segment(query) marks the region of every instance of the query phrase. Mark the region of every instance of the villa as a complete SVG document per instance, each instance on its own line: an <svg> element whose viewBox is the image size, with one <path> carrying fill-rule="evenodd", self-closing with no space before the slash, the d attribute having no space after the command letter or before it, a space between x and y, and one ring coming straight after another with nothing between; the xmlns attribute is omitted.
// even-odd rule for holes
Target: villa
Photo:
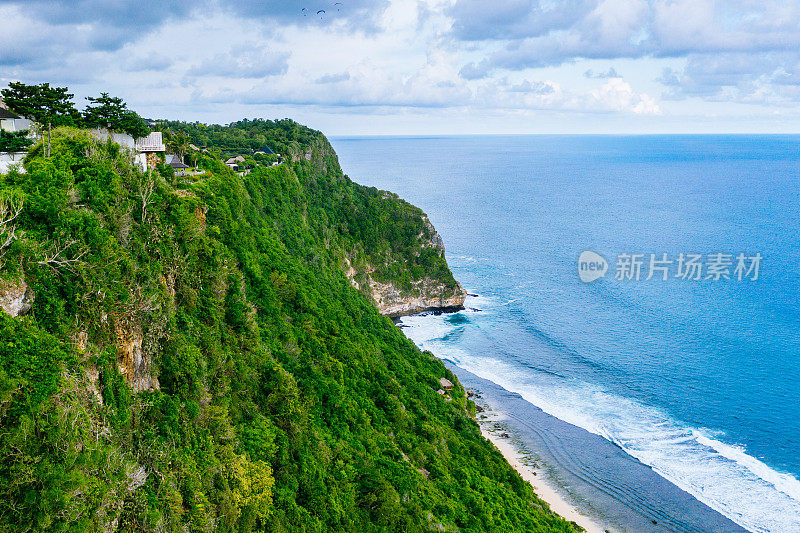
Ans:
<svg viewBox="0 0 800 533"><path fill-rule="evenodd" d="M0 129L9 132L13 132L25 130L31 129L32 121L24 118L14 113L8 109L3 102L2 98L0 98Z"/></svg>

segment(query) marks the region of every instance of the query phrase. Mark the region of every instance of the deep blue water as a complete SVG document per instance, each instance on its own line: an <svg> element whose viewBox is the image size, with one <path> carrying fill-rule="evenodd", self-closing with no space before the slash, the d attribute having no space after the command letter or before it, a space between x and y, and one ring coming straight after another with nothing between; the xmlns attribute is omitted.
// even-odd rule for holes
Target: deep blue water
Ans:
<svg viewBox="0 0 800 533"><path fill-rule="evenodd" d="M800 136L469 136L421 138L333 138L344 171L356 182L395 192L425 211L446 242L448 260L455 275L471 294L466 313L406 320L410 337L437 355L521 395L550 414L606 437L674 483L747 528L760 531L800 531L800 214ZM669 281L647 280L650 253L676 261L680 253L716 254L762 254L758 280L735 279L736 257L729 269L732 279L693 281L674 278L677 266L672 264ZM609 272L599 281L584 284L578 277L577 258L583 250L593 250L609 260ZM624 253L644 254L641 281L614 279L618 255Z"/></svg>

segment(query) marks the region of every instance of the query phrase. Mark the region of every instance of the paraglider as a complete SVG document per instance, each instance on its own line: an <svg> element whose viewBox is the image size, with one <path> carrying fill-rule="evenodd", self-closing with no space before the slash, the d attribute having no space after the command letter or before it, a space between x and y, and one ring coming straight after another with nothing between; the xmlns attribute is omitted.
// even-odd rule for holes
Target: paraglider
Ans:
<svg viewBox="0 0 800 533"><path fill-rule="evenodd" d="M303 16L307 16L307 10L308 12L307 8L303 7L305 8L302 8L301 12L303 13Z"/></svg>
<svg viewBox="0 0 800 533"><path fill-rule="evenodd" d="M333 4L336 6L340 6L344 5L340 2L337 2ZM337 7L337 12L340 11L340 7Z"/></svg>
<svg viewBox="0 0 800 533"><path fill-rule="evenodd" d="M327 12L325 10L320 10L316 13L317 15L324 14Z"/></svg>

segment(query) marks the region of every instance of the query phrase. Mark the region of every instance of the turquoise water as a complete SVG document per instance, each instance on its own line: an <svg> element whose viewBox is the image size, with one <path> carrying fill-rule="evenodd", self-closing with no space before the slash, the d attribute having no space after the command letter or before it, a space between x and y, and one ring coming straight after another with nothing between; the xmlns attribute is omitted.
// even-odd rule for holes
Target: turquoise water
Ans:
<svg viewBox="0 0 800 533"><path fill-rule="evenodd" d="M519 394L548 413L608 439L708 505L752 531L800 531L800 221L800 136L490 136L427 138L334 138L343 169L355 181L395 192L426 211L444 239L452 271L470 293L464 313L406 318L406 333L418 343L459 366ZM732 254L731 279L693 281L676 278L673 263L669 281L647 279L650 253L676 260L680 254ZM589 249L608 259L609 273L591 284L578 279L578 256ZM620 253L644 255L640 281L613 279ZM762 256L757 280L735 278L736 255Z"/></svg>

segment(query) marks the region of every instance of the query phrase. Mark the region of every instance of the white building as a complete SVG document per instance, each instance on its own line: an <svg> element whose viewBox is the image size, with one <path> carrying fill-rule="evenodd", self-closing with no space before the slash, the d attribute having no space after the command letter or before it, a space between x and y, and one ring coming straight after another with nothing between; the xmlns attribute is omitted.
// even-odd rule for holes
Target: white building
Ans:
<svg viewBox="0 0 800 533"><path fill-rule="evenodd" d="M110 139L121 146L130 150L134 155L134 161L140 167L142 171L147 171L148 167L148 159L151 159L151 164L155 166L155 161L148 157L149 154L153 154L159 152L164 152L166 148L163 142L162 136L162 132L151 132L148 136L137 139L126 133L119 133L103 129L93 129L92 133L100 139Z"/></svg>
<svg viewBox="0 0 800 533"><path fill-rule="evenodd" d="M14 132L24 130L29 130L32 124L30 120L23 118L16 114L10 111L4 107L0 106L0 130L11 132Z"/></svg>

